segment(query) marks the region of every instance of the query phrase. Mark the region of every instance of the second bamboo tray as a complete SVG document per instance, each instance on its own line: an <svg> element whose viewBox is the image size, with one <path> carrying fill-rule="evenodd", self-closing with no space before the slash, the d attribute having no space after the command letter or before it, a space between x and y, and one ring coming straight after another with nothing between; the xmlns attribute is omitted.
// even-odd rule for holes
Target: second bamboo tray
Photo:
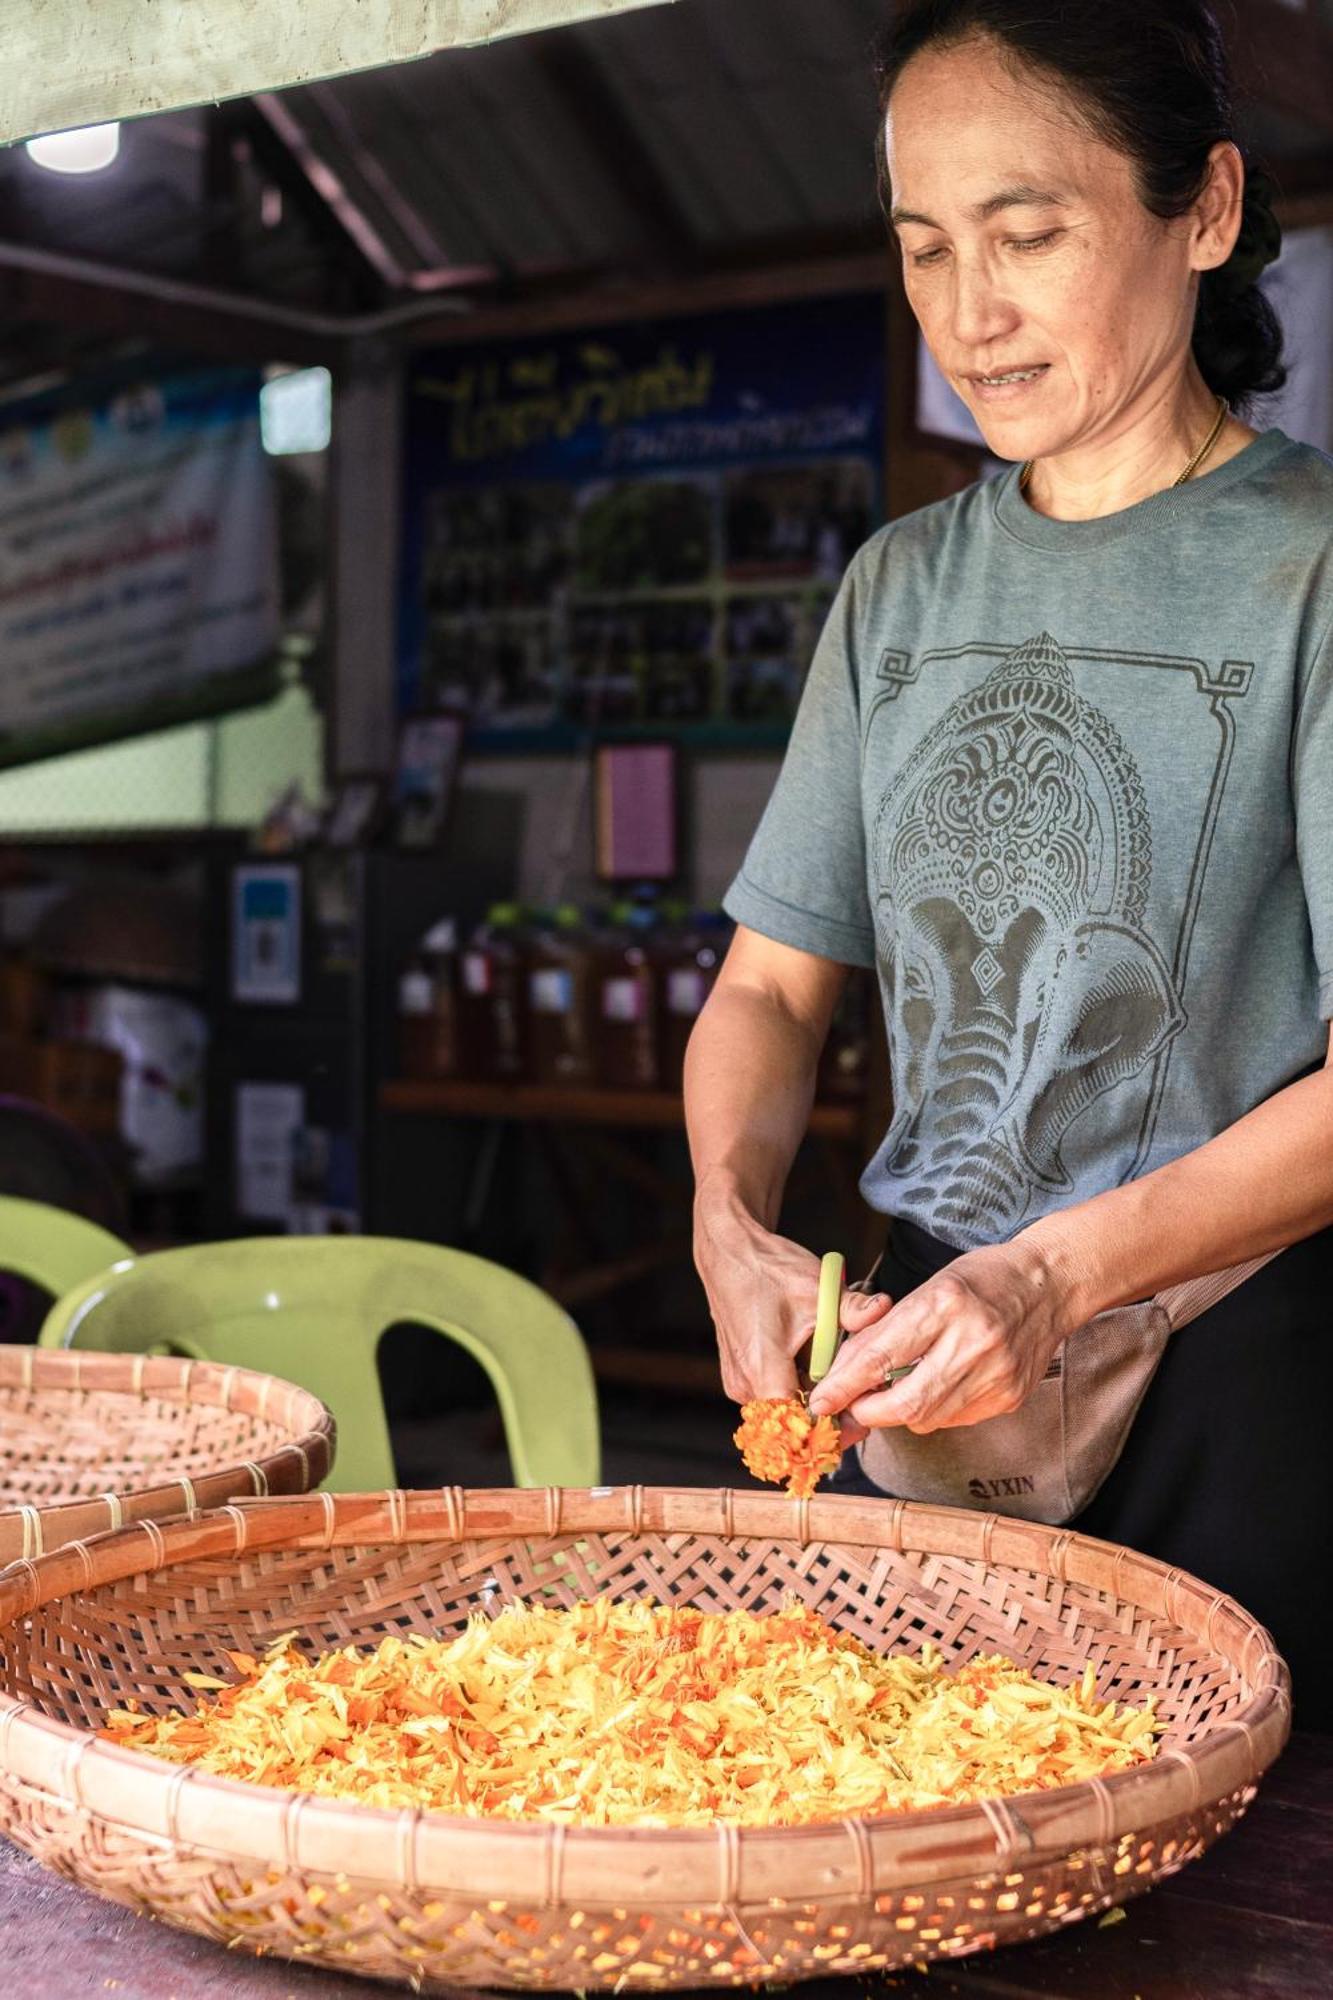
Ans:
<svg viewBox="0 0 1333 2000"><path fill-rule="evenodd" d="M174 1357L0 1345L0 1564L36 1556L65 1542L143 1519L162 1519L243 1496L303 1493L320 1484L333 1466L334 1420L321 1400L290 1383L260 1372Z"/></svg>
<svg viewBox="0 0 1333 2000"><path fill-rule="evenodd" d="M970 1953L1052 1930L1137 1895L1205 1850L1242 1812L1289 1733L1289 1677L1266 1632L1236 1604L1192 1578L1125 1549L1023 1521L881 1500L636 1488L326 1495L241 1503L202 1517L124 1530L8 1570L0 1583L0 1828L39 1858L112 1899L229 1944L442 1992L463 1986L652 1989L782 1982ZM774 1828L605 1829L379 1809L215 1778L97 1738L104 1711L131 1698L152 1712L194 1704L186 1671L229 1672L225 1648L250 1650L292 1629L314 1650L373 1642L386 1630L443 1633L514 1598L567 1604L600 1593L690 1603L704 1609L775 1609L792 1593L884 1652L934 1641L952 1662L998 1650L1060 1682L1093 1663L1100 1695L1133 1702L1155 1694L1169 1731L1154 1761L1091 1783L955 1807Z"/></svg>

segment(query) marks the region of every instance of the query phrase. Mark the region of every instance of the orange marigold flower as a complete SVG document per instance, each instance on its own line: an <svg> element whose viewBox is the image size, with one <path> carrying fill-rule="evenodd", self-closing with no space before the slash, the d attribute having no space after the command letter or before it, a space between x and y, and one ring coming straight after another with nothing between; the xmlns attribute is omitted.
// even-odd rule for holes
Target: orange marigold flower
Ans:
<svg viewBox="0 0 1333 2000"><path fill-rule="evenodd" d="M567 1606L514 1601L492 1618L477 1608L464 1627L442 1635L388 1632L372 1647L349 1646L311 1659L285 1634L227 1683L203 1669L182 1676L192 1713L149 1714L126 1707L105 1715L102 1735L123 1746L219 1777L384 1808L604 1826L791 1825L962 1802L1072 1783L1135 1766L1153 1755L1161 1726L1150 1703L1137 1709L1098 1699L1094 1663L1070 1686L1047 1684L1000 1656L976 1658L950 1671L938 1650L883 1655L790 1596L778 1610L706 1612L689 1605L600 1598Z"/></svg>
<svg viewBox="0 0 1333 2000"><path fill-rule="evenodd" d="M800 1398L756 1399L741 1405L741 1424L732 1439L740 1451L744 1465L756 1479L786 1484L788 1492L799 1497L810 1497L820 1478L836 1469L841 1457L839 1425L831 1415L812 1418Z"/></svg>

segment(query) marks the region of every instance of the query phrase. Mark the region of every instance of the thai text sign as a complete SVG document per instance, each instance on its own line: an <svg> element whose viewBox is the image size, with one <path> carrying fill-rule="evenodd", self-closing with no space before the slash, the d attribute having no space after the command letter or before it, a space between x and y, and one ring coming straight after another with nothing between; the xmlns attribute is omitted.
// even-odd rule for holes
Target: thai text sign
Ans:
<svg viewBox="0 0 1333 2000"><path fill-rule="evenodd" d="M878 520L885 344L883 294L872 291L471 348L452 346L417 355L409 372L399 682L401 711L461 710L476 731L543 748L563 732L606 728L785 729L821 625L847 562Z"/></svg>
<svg viewBox="0 0 1333 2000"><path fill-rule="evenodd" d="M265 661L278 637L279 605L275 525L268 463L260 445L256 377L229 371L132 386L94 406L33 409L0 422L0 748L8 755L55 732L113 736L195 696L199 706L227 706L227 682Z"/></svg>

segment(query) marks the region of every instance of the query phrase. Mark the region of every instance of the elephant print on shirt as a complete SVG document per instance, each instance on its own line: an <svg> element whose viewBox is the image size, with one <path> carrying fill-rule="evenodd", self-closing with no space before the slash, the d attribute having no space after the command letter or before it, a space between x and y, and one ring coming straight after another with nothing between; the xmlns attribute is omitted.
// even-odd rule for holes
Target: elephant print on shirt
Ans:
<svg viewBox="0 0 1333 2000"><path fill-rule="evenodd" d="M900 1187L899 1211L984 1241L1006 1237L1020 1226L1036 1195L1057 1199L1073 1186L1061 1145L1094 1100L1131 1082L1185 1025L1185 1010L1161 951L1142 926L1152 871L1151 829L1138 767L1108 716L1080 695L1060 646L1044 631L1001 659L982 682L956 700L919 744L881 799L874 821L871 861L878 954L890 1033L896 1108L879 1157L884 1174Z"/></svg>

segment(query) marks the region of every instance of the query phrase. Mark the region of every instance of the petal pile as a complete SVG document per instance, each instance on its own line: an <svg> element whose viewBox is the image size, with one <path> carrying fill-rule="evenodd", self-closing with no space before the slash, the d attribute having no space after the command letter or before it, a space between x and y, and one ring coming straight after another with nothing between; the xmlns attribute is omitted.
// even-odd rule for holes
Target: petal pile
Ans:
<svg viewBox="0 0 1333 2000"><path fill-rule="evenodd" d="M800 1397L750 1400L741 1406L741 1423L733 1438L747 1470L757 1479L787 1485L788 1492L799 1497L810 1497L820 1478L836 1469L841 1459L840 1431L836 1419L830 1416L811 1417Z"/></svg>
<svg viewBox="0 0 1333 2000"><path fill-rule="evenodd" d="M221 1776L385 1807L416 1806L458 1814L606 1826L781 1825L964 1801L1084 1781L1150 1759L1159 1726L1152 1711L1097 1701L1091 1665L1076 1685L1055 1688L995 1655L946 1673L939 1654L880 1656L794 1599L776 1613L726 1612L598 1598L563 1609L513 1604L492 1619L478 1614L452 1639L388 1636L372 1649L343 1648L311 1661L286 1637L260 1658L230 1653L237 1681L190 1675L201 1696L193 1714L146 1715L133 1705L109 1712L102 1734L113 1741Z"/></svg>

